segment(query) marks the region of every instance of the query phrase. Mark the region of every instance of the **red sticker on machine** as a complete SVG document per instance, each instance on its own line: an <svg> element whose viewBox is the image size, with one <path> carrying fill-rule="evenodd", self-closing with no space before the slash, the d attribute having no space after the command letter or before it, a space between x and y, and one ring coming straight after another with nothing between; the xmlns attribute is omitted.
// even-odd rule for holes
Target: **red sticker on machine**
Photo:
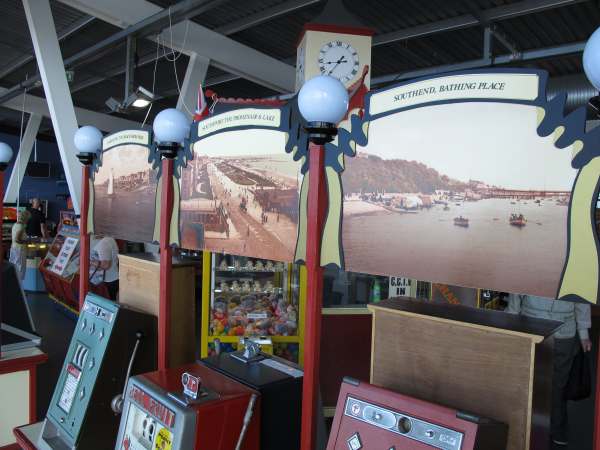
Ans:
<svg viewBox="0 0 600 450"><path fill-rule="evenodd" d="M129 392L129 397L141 406L144 410L155 417L168 427L172 427L175 421L175 413L147 393L133 385Z"/></svg>

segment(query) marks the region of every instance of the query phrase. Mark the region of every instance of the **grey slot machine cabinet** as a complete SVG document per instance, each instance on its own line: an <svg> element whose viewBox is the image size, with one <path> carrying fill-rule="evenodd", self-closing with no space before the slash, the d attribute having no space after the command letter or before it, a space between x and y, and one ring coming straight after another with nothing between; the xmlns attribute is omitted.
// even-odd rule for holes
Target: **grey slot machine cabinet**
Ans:
<svg viewBox="0 0 600 450"><path fill-rule="evenodd" d="M134 374L150 371L156 369L156 317L136 311L93 294L88 294L80 314L47 414L37 445L39 449L60 450L64 449L103 450L114 447L120 418L111 408L111 400L121 397L128 375L128 368Z"/></svg>

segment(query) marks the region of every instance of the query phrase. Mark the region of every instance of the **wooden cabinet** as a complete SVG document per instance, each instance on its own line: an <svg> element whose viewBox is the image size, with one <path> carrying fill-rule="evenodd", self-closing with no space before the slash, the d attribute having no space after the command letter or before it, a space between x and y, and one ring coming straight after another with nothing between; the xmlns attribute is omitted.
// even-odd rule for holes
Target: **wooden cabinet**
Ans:
<svg viewBox="0 0 600 450"><path fill-rule="evenodd" d="M398 297L368 307L373 311L373 332L371 374L371 383L417 398L467 411L505 423L509 426L508 450L549 449L549 436L552 368L553 332L560 326L560 322L528 318L501 312L482 310L460 306L435 304Z"/></svg>
<svg viewBox="0 0 600 450"><path fill-rule="evenodd" d="M197 314L195 292L196 266L184 263L174 257L173 264L171 299L171 329L169 360L170 366L174 367L194 361L196 357L196 343L198 342L195 323ZM159 317L159 255L148 253L138 254L119 255L119 302Z"/></svg>

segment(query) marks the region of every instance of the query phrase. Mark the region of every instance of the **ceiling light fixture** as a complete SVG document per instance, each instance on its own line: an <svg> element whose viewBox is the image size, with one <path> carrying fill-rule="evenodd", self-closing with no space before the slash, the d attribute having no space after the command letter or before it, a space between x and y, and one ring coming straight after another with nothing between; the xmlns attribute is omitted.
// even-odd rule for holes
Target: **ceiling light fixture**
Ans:
<svg viewBox="0 0 600 450"><path fill-rule="evenodd" d="M154 101L154 94L141 86L138 86L135 92L129 95L125 102L125 108L132 106L136 108L144 108Z"/></svg>
<svg viewBox="0 0 600 450"><path fill-rule="evenodd" d="M155 97L153 93L141 86L137 86L139 87L127 97L122 103L112 97L108 98L105 103L111 112L125 112L129 107L140 108L144 108L154 101Z"/></svg>

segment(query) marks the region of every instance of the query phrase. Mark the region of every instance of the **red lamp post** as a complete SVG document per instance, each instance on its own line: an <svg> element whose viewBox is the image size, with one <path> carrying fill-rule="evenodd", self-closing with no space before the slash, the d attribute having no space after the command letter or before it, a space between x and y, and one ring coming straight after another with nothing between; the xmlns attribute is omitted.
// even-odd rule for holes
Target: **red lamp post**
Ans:
<svg viewBox="0 0 600 450"><path fill-rule="evenodd" d="M13 154L13 150L8 144L4 143L0 143L0 232L2 232L3 220L4 214L3 210L4 198L4 172L8 166L9 161L12 159ZM3 244L0 240L0 264L3 260L4 254L4 249Z"/></svg>
<svg viewBox="0 0 600 450"><path fill-rule="evenodd" d="M82 309L86 296L89 291L90 246L90 236L88 230L90 168L102 146L102 133L96 128L92 126L83 126L77 130L74 136L74 142L75 146L78 151L77 157L82 164L82 168L80 214L79 228L80 232L80 256L79 279L79 312Z"/></svg>
<svg viewBox="0 0 600 450"><path fill-rule="evenodd" d="M174 161L182 147L181 143L189 136L190 124L185 114L174 108L162 110L155 118L153 124L154 138L157 143L157 149L162 159L161 193L160 240L159 244L160 252L160 277L159 300L158 337L158 367L160 371L169 367L169 355L171 330L171 297L172 275L172 248L170 244L171 226L171 220L174 204L174 186L173 182L174 168Z"/></svg>
<svg viewBox="0 0 600 450"><path fill-rule="evenodd" d="M4 172L8 166L8 162L12 159L13 152L10 146L4 143L0 143L0 265L2 264L4 256L4 245L2 240L3 226L3 220L4 214L3 210L4 196ZM0 292L2 292L2 275L0 271ZM1 301L0 304L0 324L2 321ZM1 337L0 339L0 348L1 346ZM0 356L1 358L1 351Z"/></svg>
<svg viewBox="0 0 600 450"><path fill-rule="evenodd" d="M301 114L308 123L306 128L309 138L309 186L307 216L307 241L306 258L307 280L307 301L305 321L304 371L302 405L301 436L301 450L313 450L316 444L317 428L316 418L319 405L319 380L323 271L320 261L322 232L328 203L326 190L325 167L325 145L333 140L337 134L336 124L344 117L348 108L348 93L340 81L329 76L317 76L304 84L298 95L298 104Z"/></svg>

